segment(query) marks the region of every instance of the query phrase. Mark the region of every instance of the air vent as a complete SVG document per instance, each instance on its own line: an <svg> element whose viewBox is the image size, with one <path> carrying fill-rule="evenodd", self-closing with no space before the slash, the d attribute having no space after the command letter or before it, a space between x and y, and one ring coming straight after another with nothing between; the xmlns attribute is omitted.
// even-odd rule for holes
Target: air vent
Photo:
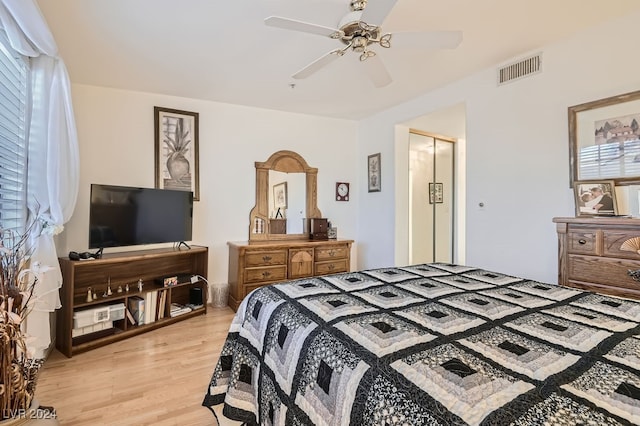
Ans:
<svg viewBox="0 0 640 426"><path fill-rule="evenodd" d="M498 69L498 85L500 85L520 79L524 77L538 73L541 71L541 54L536 54L536 55L526 58L515 63L510 64Z"/></svg>

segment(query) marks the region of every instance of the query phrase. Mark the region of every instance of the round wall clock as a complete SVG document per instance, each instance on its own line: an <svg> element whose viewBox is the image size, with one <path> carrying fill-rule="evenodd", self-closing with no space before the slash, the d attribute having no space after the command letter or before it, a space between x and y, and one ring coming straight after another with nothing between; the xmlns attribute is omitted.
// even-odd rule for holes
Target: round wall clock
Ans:
<svg viewBox="0 0 640 426"><path fill-rule="evenodd" d="M336 185L336 201L348 201L349 199L349 183L343 182L337 182Z"/></svg>

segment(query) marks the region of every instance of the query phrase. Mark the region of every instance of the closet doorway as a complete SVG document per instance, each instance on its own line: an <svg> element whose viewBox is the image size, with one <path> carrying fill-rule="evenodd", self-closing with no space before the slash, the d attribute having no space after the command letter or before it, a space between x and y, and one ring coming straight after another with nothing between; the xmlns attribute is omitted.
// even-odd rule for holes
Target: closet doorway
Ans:
<svg viewBox="0 0 640 426"><path fill-rule="evenodd" d="M455 184L454 178L455 156L455 139L410 128L409 135L409 258L411 264L438 262L452 263L454 259L454 240Z"/></svg>

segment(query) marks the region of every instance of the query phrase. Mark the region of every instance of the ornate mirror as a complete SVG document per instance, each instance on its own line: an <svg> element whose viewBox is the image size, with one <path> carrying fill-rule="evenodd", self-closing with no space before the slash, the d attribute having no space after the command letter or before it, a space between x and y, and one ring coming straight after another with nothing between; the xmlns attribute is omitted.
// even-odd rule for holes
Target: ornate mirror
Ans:
<svg viewBox="0 0 640 426"><path fill-rule="evenodd" d="M320 218L321 214L317 207L317 168L310 167L300 155L292 151L283 150L273 154L264 162L256 162L256 203L250 214L249 241L297 239L308 239L309 235L305 231L306 226L305 220L309 218Z"/></svg>

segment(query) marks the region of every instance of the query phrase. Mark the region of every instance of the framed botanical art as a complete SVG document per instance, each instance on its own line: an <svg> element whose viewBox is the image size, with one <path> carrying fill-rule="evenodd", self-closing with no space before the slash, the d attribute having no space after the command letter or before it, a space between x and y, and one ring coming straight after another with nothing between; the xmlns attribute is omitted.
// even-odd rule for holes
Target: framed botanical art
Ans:
<svg viewBox="0 0 640 426"><path fill-rule="evenodd" d="M615 192L615 185L613 180L594 180L590 181L574 181L574 190L576 210L576 216L596 216L609 215L613 216L618 214Z"/></svg>
<svg viewBox="0 0 640 426"><path fill-rule="evenodd" d="M194 200L199 200L199 165L198 150L199 114L195 112L184 111L159 107L154 107L155 165L155 188L192 191L194 195Z"/></svg>
<svg viewBox="0 0 640 426"><path fill-rule="evenodd" d="M287 182L283 182L273 186L274 209L279 210L283 210L287 208L288 201L287 186Z"/></svg>
<svg viewBox="0 0 640 426"><path fill-rule="evenodd" d="M381 154L377 153L368 156L368 192L381 192Z"/></svg>
<svg viewBox="0 0 640 426"><path fill-rule="evenodd" d="M568 111L569 129L571 180L571 186L575 181L588 180L613 180L616 185L640 183L640 91L636 91L569 107Z"/></svg>

